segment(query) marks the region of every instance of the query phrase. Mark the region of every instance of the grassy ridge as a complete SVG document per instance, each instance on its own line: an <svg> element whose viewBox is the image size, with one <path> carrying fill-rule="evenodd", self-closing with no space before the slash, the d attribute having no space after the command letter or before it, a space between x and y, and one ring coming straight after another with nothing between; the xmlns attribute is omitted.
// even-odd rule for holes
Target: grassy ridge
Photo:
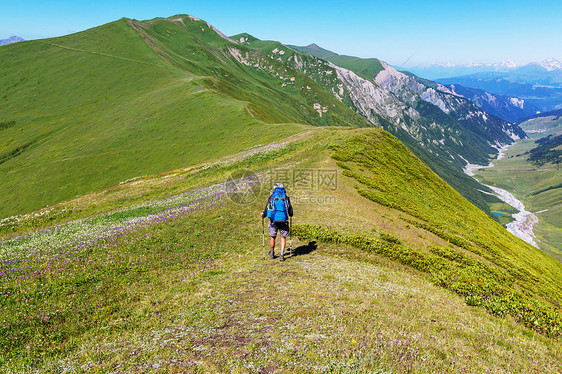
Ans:
<svg viewBox="0 0 562 374"><path fill-rule="evenodd" d="M370 81L374 82L374 79L378 73L384 69L380 61L375 58L360 58L352 56L340 55L330 51L325 50L315 45L303 46L288 45L293 49L301 53L310 55L330 61L339 66L353 71L360 76Z"/></svg>
<svg viewBox="0 0 562 374"><path fill-rule="evenodd" d="M311 95L304 98L297 94L307 78L272 62L276 72L295 73L294 87L256 67L234 63L228 41L213 33L204 21L177 21L173 19L137 23L125 20L110 25L111 33L121 33L115 45L104 48L80 35L28 45L30 58L38 47L49 64L66 63L79 76L99 77L105 85L89 85L62 72L37 93L41 105L20 113L18 101L31 97L42 81L25 79L4 95L11 106L0 112L0 134L7 135L0 168L14 179L4 188L34 197L19 203L32 205L76 195L75 183L95 188L115 184L125 175L136 176L192 165L166 174L139 178L93 194L78 197L28 215L0 221L1 365L8 371L148 371L266 371L280 368L284 371L484 372L492 370L549 372L560 366L560 342L547 336L559 336L561 294L560 263L515 238L456 193L407 150L395 137L379 129L311 130L290 142L257 149L209 163L202 162L296 133L303 125L268 125L277 120L327 124L354 123L354 114L334 105L333 115L320 117L310 106L323 94L310 80ZM281 267L261 262L261 228L256 217L269 191L270 181L247 206L236 205L221 188L208 188L244 167L264 174L276 170L339 170L337 189L303 189L287 179L301 225L297 254ZM69 109L50 101L48 86L64 82L73 88L67 92L61 83L56 93L68 97ZM120 46L131 43L143 49L119 55ZM105 37L109 31L102 26L84 34ZM199 48L196 59L188 59L190 48ZM22 181L31 182L35 189L21 189ZM61 112L41 112L51 104ZM148 75L147 80L133 80L141 72ZM277 109L273 105L280 98L288 99ZM121 75L112 76L111 63ZM78 70L90 63L91 70Z"/></svg>
<svg viewBox="0 0 562 374"><path fill-rule="evenodd" d="M300 126L263 127L264 123L364 124L361 118L333 97L326 99L337 107L321 119L311 105L321 90L317 90L307 98L299 97L296 86L283 89L275 76L240 64L227 53L226 46L234 44L222 38L203 21L192 21L184 16L182 21L161 18L144 24L124 19L69 36L6 46L0 52L0 67L3 73L0 79L0 124L0 173L3 181L0 187L0 217L29 212L49 204L113 185L129 178L157 173L208 160L287 136L295 132ZM306 78L298 76L297 84Z"/></svg>
<svg viewBox="0 0 562 374"><path fill-rule="evenodd" d="M325 59L345 68L349 69L371 82L383 67L378 59L363 59L347 56L340 56L313 45L307 47L287 46L275 41L266 41L260 40L248 34L240 34L232 37L237 40L243 40L243 44L259 50L267 54L271 57L303 71L325 88L337 93L339 82L335 69L312 56ZM380 116L378 125L396 136L430 168L466 198L497 221L501 220L491 214L490 204L504 206L495 196L481 193L479 190L490 191L461 170L465 165L461 158L453 161L447 156L442 155L442 149L434 148L432 152L402 128L396 126ZM444 137L440 127L428 126L433 122L444 125L452 131L472 139L479 137L479 142L467 141L461 145L447 137L444 144L451 149L460 154L480 155L480 162L486 162L490 150L487 135L483 137L460 125L451 117L432 104L420 100L412 105L425 119L419 120L427 125L424 131L430 139L436 140ZM353 104L345 94L341 101L353 108ZM406 123L412 119L405 119Z"/></svg>
<svg viewBox="0 0 562 374"><path fill-rule="evenodd" d="M500 317L511 316L528 327L549 336L558 337L562 329L562 319L558 309L544 303L540 299L528 300L528 295L515 291L517 282L524 282L529 280L529 276L521 272L514 277L506 276L506 269L489 265L461 252L446 247L430 246L428 253L412 250L406 246L395 236L381 233L380 238L362 235L343 236L336 231L319 226L310 225L294 226L294 234L304 240L311 240L316 239L324 242L349 244L368 252L372 252L383 255L419 270L431 274L433 282L437 285L451 290L464 297L468 305L483 306L491 313ZM428 230L445 239L463 247L462 238L448 235L410 220L410 223Z"/></svg>
<svg viewBox="0 0 562 374"><path fill-rule="evenodd" d="M235 44L221 37L213 31L205 21L195 21L186 16L175 16L159 22L131 22L131 24L150 40L151 45L162 55L163 59L183 70L187 70L199 75L217 77L215 89L224 94L253 104L251 108L254 115L268 122L282 122L291 121L316 125L350 125L369 126L365 120L340 102L311 79L265 54L242 45ZM312 107L318 101L331 108L326 115L320 116ZM171 21L175 18L182 21ZM209 50L209 45L215 47Z"/></svg>
<svg viewBox="0 0 562 374"><path fill-rule="evenodd" d="M513 237L444 183L391 135L379 129L320 131L300 139L197 167L133 181L99 193L80 197L10 223L3 222L1 262L2 366L18 371L39 368L50 371L81 367L102 370L142 371L144 363L169 370L195 370L195 360L201 371L230 371L250 363L264 369L272 363L284 371L314 371L320 364L324 371L381 369L394 372L455 371L476 372L499 367L506 371L548 371L560 362L559 341L545 337L559 335L560 309L560 263ZM257 217L272 181L268 179L249 205L237 205L211 184L227 180L229 173L247 167L264 175L277 168L292 170L340 170L336 189L304 189L286 180L296 213L297 254L279 267L261 261L261 228ZM451 344L462 347L470 361L450 352ZM35 233L28 228L48 226L57 221L58 227ZM66 225L62 222L95 215L91 218ZM227 360L244 354L245 360ZM483 307L496 317L479 312ZM396 339L408 343L398 348ZM255 348L269 346L265 353Z"/></svg>
<svg viewBox="0 0 562 374"><path fill-rule="evenodd" d="M344 174L358 181L357 189L360 194L380 204L400 210L417 218L413 223L427 229L448 241L501 267L504 272L519 282L522 288L532 292L549 301L554 306L559 307L561 301L560 274L561 264L549 256L507 233L503 227L487 218L481 211L466 201L407 151L395 152L405 147L389 134L358 135L347 140L345 146L335 147L336 151L333 156L345 169Z"/></svg>
<svg viewBox="0 0 562 374"><path fill-rule="evenodd" d="M489 144L490 135L470 121L458 121L454 118L463 117L462 113L456 113L454 117L445 113L435 105L414 97L416 101L404 100L410 105L424 118L416 120L424 129L426 144L421 145L419 139L415 139L410 133L384 119L379 120L380 126L399 138L411 151L443 179L470 201L494 219L499 221L502 220L492 215L490 206L501 206L505 209L501 201L492 195L490 190L462 172L466 162L460 158L451 160L441 145L435 146L434 140L442 139L447 148L457 154L463 155L474 163L487 163L489 155L492 151ZM305 47L289 46L302 54L298 57L303 61L310 59L310 55L325 59L337 65L351 70L364 78L373 82L376 76L383 68L381 62L377 59L364 59L348 56L341 56L324 50L314 45ZM269 52L275 48L281 49L282 44L269 41L261 41L251 37L247 43L251 46ZM450 133L460 135L468 140L459 143L448 136L444 136L441 126L447 128ZM436 82L420 80L424 85L435 88ZM281 58L288 61L295 52L289 51ZM405 123L415 125L416 121L405 117ZM315 64L308 63L304 64L309 72ZM333 89L327 81L324 85L329 89ZM438 123L440 126L433 126L432 123ZM483 194L481 190L491 193ZM319 78L321 82L323 78L321 74ZM418 77L408 75L413 78L418 79Z"/></svg>
<svg viewBox="0 0 562 374"><path fill-rule="evenodd" d="M337 92L334 69L321 64L313 57L297 53L277 42L252 40L238 45L222 37L205 22L183 15L142 22L125 19L69 36L41 41L34 41L3 48L0 67L7 73L1 77L0 100L2 104L0 111L0 175L5 175L6 182L0 185L0 217L28 212L58 201L113 185L124 180L194 164L295 133L299 126L262 127L264 123L294 123L318 125L372 126L353 110L348 97L340 102L330 91ZM452 166L429 153L400 128L394 132L435 171L482 209L489 213L486 197L478 192L474 182ZM380 68L378 60L361 60L370 68L365 72L374 75ZM306 74L295 67L297 55L307 65ZM378 124L388 130L394 129L381 117ZM270 54L275 47L283 47L284 54ZM39 58L42 66L34 67ZM20 187L21 193L13 194Z"/></svg>

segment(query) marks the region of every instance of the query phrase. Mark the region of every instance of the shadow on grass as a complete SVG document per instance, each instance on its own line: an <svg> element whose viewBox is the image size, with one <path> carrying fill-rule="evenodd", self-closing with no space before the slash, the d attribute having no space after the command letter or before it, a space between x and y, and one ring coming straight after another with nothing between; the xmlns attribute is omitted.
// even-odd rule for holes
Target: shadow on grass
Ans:
<svg viewBox="0 0 562 374"><path fill-rule="evenodd" d="M315 240L308 243L309 244L299 246L293 249L293 256L305 255L309 254L315 250L316 250L318 246Z"/></svg>

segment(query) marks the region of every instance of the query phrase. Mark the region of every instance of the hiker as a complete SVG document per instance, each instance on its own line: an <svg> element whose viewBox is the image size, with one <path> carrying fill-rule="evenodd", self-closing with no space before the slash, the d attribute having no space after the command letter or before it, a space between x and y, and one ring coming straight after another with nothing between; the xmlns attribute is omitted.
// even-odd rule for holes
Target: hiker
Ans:
<svg viewBox="0 0 562 374"><path fill-rule="evenodd" d="M279 230L281 237L281 248L280 261L284 261L284 252L286 244L286 237L290 235L289 217L293 217L293 209L284 187L283 183L276 183L273 192L268 199L265 208L261 214L262 220L267 216L270 220L268 227L270 238L270 249L269 256L271 259L275 258L274 252L275 244L276 235Z"/></svg>

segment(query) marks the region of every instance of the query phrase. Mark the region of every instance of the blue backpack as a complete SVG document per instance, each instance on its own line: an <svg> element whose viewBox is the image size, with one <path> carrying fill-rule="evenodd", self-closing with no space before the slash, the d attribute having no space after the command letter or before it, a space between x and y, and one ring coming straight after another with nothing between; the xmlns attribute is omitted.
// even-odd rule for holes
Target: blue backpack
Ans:
<svg viewBox="0 0 562 374"><path fill-rule="evenodd" d="M267 208L267 217L271 219L274 222L288 222L288 205L286 193L284 188L278 188L280 187L274 189L272 196L271 201Z"/></svg>

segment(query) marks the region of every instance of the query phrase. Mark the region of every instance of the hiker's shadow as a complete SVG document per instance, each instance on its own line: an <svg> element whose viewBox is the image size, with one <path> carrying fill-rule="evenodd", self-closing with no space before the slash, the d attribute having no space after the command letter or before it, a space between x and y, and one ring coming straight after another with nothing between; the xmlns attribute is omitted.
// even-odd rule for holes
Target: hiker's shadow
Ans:
<svg viewBox="0 0 562 374"><path fill-rule="evenodd" d="M293 249L293 256L305 255L309 254L317 249L318 246L315 240L308 243L309 244L299 246Z"/></svg>

